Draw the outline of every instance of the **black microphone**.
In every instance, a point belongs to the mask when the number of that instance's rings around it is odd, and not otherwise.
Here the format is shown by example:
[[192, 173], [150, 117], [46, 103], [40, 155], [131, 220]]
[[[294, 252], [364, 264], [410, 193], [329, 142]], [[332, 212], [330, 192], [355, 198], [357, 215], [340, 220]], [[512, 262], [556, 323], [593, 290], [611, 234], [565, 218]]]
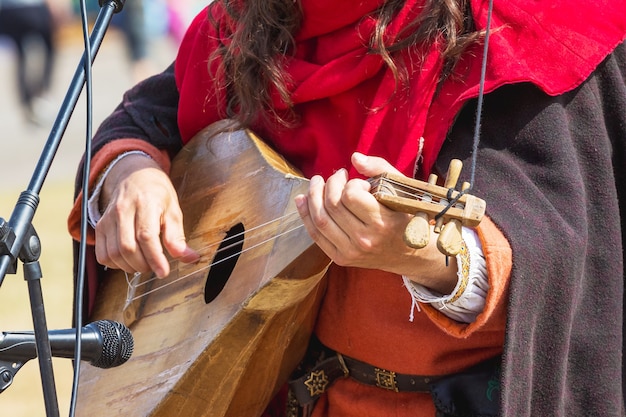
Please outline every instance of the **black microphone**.
[[[121, 365], [131, 357], [134, 346], [134, 341], [130, 330], [124, 325], [115, 321], [101, 320], [88, 324], [82, 328], [81, 343], [81, 359], [88, 361], [94, 366], [101, 368], [109, 368]], [[36, 342], [34, 332], [3, 332], [0, 342], [0, 360], [12, 362], [24, 362], [37, 357]], [[76, 345], [76, 329], [53, 330], [48, 332], [52, 357], [69, 358], [74, 358]]]

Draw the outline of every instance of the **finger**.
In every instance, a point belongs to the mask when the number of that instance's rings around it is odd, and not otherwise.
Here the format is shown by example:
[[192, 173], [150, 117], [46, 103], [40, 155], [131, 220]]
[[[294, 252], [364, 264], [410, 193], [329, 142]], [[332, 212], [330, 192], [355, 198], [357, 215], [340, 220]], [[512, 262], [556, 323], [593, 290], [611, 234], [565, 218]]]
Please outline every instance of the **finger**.
[[356, 170], [361, 174], [367, 177], [371, 177], [386, 172], [401, 174], [396, 168], [384, 159], [379, 157], [368, 156], [358, 152], [354, 152], [351, 157], [351, 161]]
[[295, 197], [295, 201], [299, 214], [308, 233], [311, 238], [321, 250], [327, 254], [332, 259], [336, 256], [337, 250], [336, 246], [325, 237], [323, 233], [322, 234], [311, 217], [309, 198], [304, 195], [299, 195]]
[[307, 199], [309, 216], [313, 225], [317, 230], [318, 232], [331, 241], [337, 240], [337, 235], [343, 233], [327, 210], [326, 201], [327, 185], [322, 178], [318, 176], [314, 176], [311, 180]]
[[162, 228], [162, 239], [164, 248], [173, 258], [177, 258], [186, 263], [194, 263], [198, 261], [201, 256], [187, 244], [184, 232], [183, 223], [183, 218], [181, 210], [177, 207], [172, 209], [165, 218]]
[[125, 260], [120, 251], [118, 244], [118, 230], [115, 219], [109, 213], [105, 213], [102, 218], [95, 227], [96, 243], [95, 251], [97, 261], [102, 265], [115, 269], [121, 269], [128, 272], [133, 272], [135, 271]]
[[[369, 182], [358, 179], [353, 179], [346, 186], [342, 197], [343, 204], [347, 207], [369, 227], [378, 222], [384, 222], [384, 218], [388, 216], [392, 211], [380, 205], [376, 199], [369, 193], [371, 186]], [[372, 177], [386, 172], [404, 175], [384, 159], [379, 157], [374, 157], [355, 152], [352, 156], [352, 163], [359, 173], [367, 177]], [[369, 196], [362, 194], [366, 190]]]
[[[327, 180], [324, 192], [324, 207], [338, 228], [329, 230], [329, 233], [337, 232], [341, 231], [342, 233], [331, 236], [327, 236], [333, 240], [349, 238], [350, 231], [363, 226], [361, 220], [344, 204], [346, 189], [349, 183], [347, 170], [341, 169], [334, 174]], [[355, 206], [358, 201], [358, 193], [352, 192], [349, 197], [354, 199]]]
[[99, 227], [96, 227], [95, 232], [95, 253], [96, 259], [98, 263], [104, 266], [118, 269], [111, 261], [108, 256], [106, 242], [106, 234], [102, 233]]
[[341, 200], [343, 207], [350, 212], [352, 216], [360, 222], [360, 224], [354, 224], [351, 226], [356, 227], [360, 226], [369, 227], [373, 224], [381, 221], [381, 206], [374, 196], [370, 192], [370, 183], [365, 180], [359, 179], [352, 179], [347, 183], [342, 191]]
[[152, 213], [144, 215], [137, 216], [134, 225], [135, 234], [133, 237], [138, 246], [137, 250], [130, 252], [126, 255], [132, 258], [129, 261], [143, 266], [152, 271], [160, 278], [166, 277], [170, 271], [169, 262], [164, 253], [160, 238], [161, 224], [160, 215], [156, 213]]

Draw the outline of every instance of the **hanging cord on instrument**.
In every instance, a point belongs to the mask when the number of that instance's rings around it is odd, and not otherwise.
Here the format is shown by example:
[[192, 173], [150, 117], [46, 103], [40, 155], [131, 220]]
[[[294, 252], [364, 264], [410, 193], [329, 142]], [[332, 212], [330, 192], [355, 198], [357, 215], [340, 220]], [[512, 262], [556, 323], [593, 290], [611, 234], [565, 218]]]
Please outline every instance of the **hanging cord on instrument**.
[[88, 179], [91, 159], [91, 145], [93, 110], [92, 95], [92, 53], [89, 30], [87, 8], [84, 0], [80, 0], [80, 11], [84, 44], [84, 64], [86, 99], [86, 139], [82, 187], [84, 196], [81, 207], [81, 232], [80, 247], [78, 256], [75, 287], [74, 314], [74, 325], [76, 329], [76, 336], [73, 379], [72, 390], [69, 413], [70, 417], [75, 416], [81, 359], [81, 350], [83, 311], [83, 302], [85, 283], [86, 246], [87, 224]]
[[487, 60], [489, 45], [491, 23], [493, 8], [493, 0], [489, 0], [487, 20], [483, 52], [483, 57], [481, 67], [481, 72], [479, 86], [475, 127], [473, 140], [472, 156], [470, 174], [470, 187], [465, 191], [469, 191], [473, 187], [475, 180], [475, 174], [477, 162], [477, 155], [480, 138], [480, 133], [482, 113], [485, 80], [486, 76]]
[[481, 64], [481, 71], [477, 101], [476, 119], [473, 137], [473, 141], [471, 162], [469, 188], [460, 191], [453, 199], [452, 195], [455, 190], [452, 189], [448, 190], [448, 199], [449, 203], [435, 216], [435, 220], [437, 220], [445, 215], [449, 209], [453, 207], [464, 194], [469, 193], [473, 187], [475, 182], [478, 148], [480, 141], [480, 135], [483, 103], [485, 79], [486, 79], [487, 57], [488, 53], [492, 13], [493, 11], [493, 0], [489, 0], [488, 13], [485, 34], [482, 63]]

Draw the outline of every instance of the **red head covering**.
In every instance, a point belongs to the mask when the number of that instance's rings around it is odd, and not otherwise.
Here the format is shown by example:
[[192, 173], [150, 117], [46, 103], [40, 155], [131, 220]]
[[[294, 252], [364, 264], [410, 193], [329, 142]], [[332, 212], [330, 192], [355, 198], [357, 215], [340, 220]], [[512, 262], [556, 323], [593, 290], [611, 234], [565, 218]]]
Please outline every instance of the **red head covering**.
[[[341, 167], [350, 169], [349, 158], [353, 151], [384, 157], [407, 175], [413, 175], [416, 158], [421, 154], [422, 174], [428, 173], [456, 114], [466, 100], [475, 97], [478, 92], [482, 47], [478, 44], [466, 54], [456, 71], [458, 77], [446, 82], [438, 96], [434, 94], [442, 63], [437, 44], [425, 49], [416, 48], [402, 53], [410, 74], [408, 85], [397, 85], [392, 74], [378, 55], [368, 53], [367, 43], [375, 25], [373, 13], [383, 0], [338, 1], [334, 0], [301, 0], [304, 17], [303, 25], [296, 37], [296, 53], [285, 66], [292, 80], [290, 89], [301, 123], [295, 129], [267, 130], [260, 126], [254, 128], [308, 176], [319, 174], [327, 176]], [[558, 94], [577, 87], [624, 37], [626, 0], [597, 2], [582, 0], [538, 2], [508, 0], [495, 3], [492, 26], [499, 30], [492, 32], [489, 54], [489, 69], [485, 85], [487, 92], [507, 83], [533, 82], [550, 94]], [[221, 117], [224, 104], [216, 98], [214, 82], [208, 77], [207, 58], [220, 40], [227, 40], [234, 24], [218, 2], [209, 6], [213, 17], [221, 23], [216, 29], [203, 12], [193, 22], [182, 44], [176, 64], [176, 75], [180, 91], [179, 126], [185, 142], [203, 128]], [[392, 40], [420, 13], [424, 0], [408, 0], [387, 30], [387, 39]], [[488, 0], [472, 0], [472, 8], [478, 28], [485, 28]], [[277, 99], [274, 104], [280, 109], [285, 106]]]

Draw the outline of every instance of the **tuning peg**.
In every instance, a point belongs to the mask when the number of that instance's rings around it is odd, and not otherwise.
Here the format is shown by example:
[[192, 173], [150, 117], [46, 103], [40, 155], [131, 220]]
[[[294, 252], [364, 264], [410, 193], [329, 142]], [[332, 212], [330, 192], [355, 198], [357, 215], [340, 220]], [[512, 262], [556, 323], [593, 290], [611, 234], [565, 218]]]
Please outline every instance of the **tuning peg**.
[[[420, 249], [424, 247], [429, 243], [430, 237], [430, 224], [428, 214], [421, 212], [417, 212], [407, 225], [403, 236], [405, 243], [410, 247], [416, 249]], [[438, 178], [435, 174], [431, 174], [427, 182], [432, 185], [436, 184]], [[428, 195], [421, 196], [421, 201], [432, 201], [432, 197]]]
[[[380, 203], [393, 210], [413, 215], [405, 229], [403, 239], [408, 246], [417, 249], [422, 248], [428, 244], [434, 218], [434, 231], [439, 234], [437, 245], [440, 251], [449, 256], [457, 254], [462, 244], [462, 225], [473, 227], [479, 224], [485, 212], [485, 201], [466, 193], [460, 195], [455, 189], [462, 167], [462, 161], [453, 159], [450, 164], [444, 186], [437, 185], [437, 175], [431, 175], [428, 182], [406, 177], [400, 174], [384, 173], [369, 179], [371, 186], [371, 192]], [[463, 182], [463, 190], [467, 190], [471, 184]], [[448, 208], [450, 198], [455, 202]], [[444, 221], [452, 224], [444, 228]]]
[[[462, 225], [460, 221], [455, 219], [450, 219], [441, 232], [438, 238], [437, 244], [439, 251], [449, 256], [456, 256], [461, 250], [463, 238], [462, 237]], [[469, 189], [471, 183], [464, 182], [462, 186], [463, 191]], [[458, 175], [456, 182], [458, 180]]]

